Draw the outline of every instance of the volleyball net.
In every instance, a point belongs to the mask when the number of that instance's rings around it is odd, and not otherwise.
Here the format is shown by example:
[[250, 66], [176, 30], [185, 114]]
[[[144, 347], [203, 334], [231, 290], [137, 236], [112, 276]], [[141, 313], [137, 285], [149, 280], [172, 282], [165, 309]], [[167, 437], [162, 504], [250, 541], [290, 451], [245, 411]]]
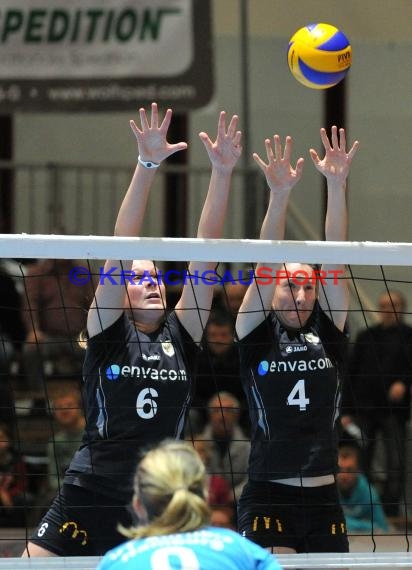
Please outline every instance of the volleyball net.
[[[349, 353], [360, 350], [358, 368], [347, 373], [347, 406], [342, 445], [355, 444], [362, 458], [366, 452], [367, 438], [362, 420], [365, 410], [375, 412], [373, 457], [368, 458], [368, 474], [386, 513], [388, 527], [382, 530], [373, 514], [370, 529], [350, 531], [351, 554], [345, 555], [300, 555], [279, 557], [284, 568], [367, 568], [412, 567], [409, 537], [412, 515], [412, 441], [409, 420], [410, 386], [412, 375], [412, 339], [408, 326], [412, 321], [408, 306], [412, 306], [412, 244], [363, 242], [275, 242], [260, 240], [205, 240], [181, 238], [137, 238], [41, 235], [0, 235], [0, 290], [1, 374], [0, 436], [13, 439], [16, 456], [24, 466], [14, 464], [14, 475], [20, 484], [15, 517], [0, 508], [0, 567], [7, 568], [7, 556], [18, 556], [62, 481], [63, 461], [59, 448], [80, 445], [80, 436], [61, 438], [57, 419], [64, 425], [67, 410], [83, 412], [81, 397], [84, 345], [79, 338], [96, 285], [105, 281], [125, 286], [132, 276], [122, 272], [122, 263], [112, 272], [103, 269], [104, 260], [152, 259], [166, 287], [165, 304], [172, 308], [186, 280], [207, 282], [214, 289], [215, 297], [210, 323], [209, 346], [205, 346], [203, 368], [199, 373], [185, 436], [198, 444], [210, 443], [204, 431], [213, 410], [219, 412], [225, 425], [223, 395], [233, 394], [232, 405], [239, 408], [237, 418], [246, 446], [248, 442], [248, 417], [239, 378], [238, 363], [232, 351], [233, 319], [248, 283], [258, 277], [267, 282], [268, 275], [256, 275], [256, 263], [281, 263], [306, 263], [319, 267], [323, 264], [345, 264], [351, 295], [348, 319]], [[44, 560], [42, 565], [59, 568], [94, 568], [98, 562], [92, 558]], [[187, 260], [216, 261], [216, 270], [205, 275], [189, 276]], [[299, 283], [338, 279], [338, 275], [324, 275], [314, 268], [314, 274], [290, 276]], [[383, 332], [397, 328], [396, 337], [376, 336], [373, 330], [388, 317], [388, 324]], [[393, 358], [393, 379], [386, 369], [373, 381], [388, 352]], [[13, 567], [38, 568], [42, 562], [33, 560], [13, 560]], [[224, 473], [232, 493], [239, 481], [238, 472]], [[397, 379], [405, 388], [404, 394], [398, 383], [390, 399], [383, 399]], [[372, 513], [375, 499], [369, 490], [370, 503], [359, 505]], [[396, 486], [397, 504], [386, 493]], [[217, 403], [210, 403], [216, 393], [220, 394]], [[387, 462], [388, 449], [392, 449], [391, 463]], [[380, 420], [388, 417], [384, 430]], [[362, 388], [354, 390], [351, 381]]]

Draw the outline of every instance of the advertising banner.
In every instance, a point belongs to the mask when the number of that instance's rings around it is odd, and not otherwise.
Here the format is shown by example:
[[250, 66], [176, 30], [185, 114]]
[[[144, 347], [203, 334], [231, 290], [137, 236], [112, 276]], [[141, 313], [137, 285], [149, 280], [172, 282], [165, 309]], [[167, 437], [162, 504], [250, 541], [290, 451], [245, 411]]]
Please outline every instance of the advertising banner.
[[205, 105], [213, 93], [210, 0], [69, 0], [0, 0], [0, 112], [20, 111], [102, 111], [135, 109], [154, 100], [178, 110], [184, 110]]

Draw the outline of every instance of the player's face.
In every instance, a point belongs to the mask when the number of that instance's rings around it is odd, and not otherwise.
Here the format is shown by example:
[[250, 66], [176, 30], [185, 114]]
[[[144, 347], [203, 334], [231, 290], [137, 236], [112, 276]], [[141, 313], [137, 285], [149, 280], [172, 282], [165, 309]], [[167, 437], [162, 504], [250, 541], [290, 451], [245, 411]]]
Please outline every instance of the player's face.
[[[300, 328], [306, 324], [312, 312], [317, 296], [317, 291], [316, 284], [312, 283], [311, 277], [313, 273], [313, 269], [309, 265], [296, 263], [286, 265], [286, 270], [290, 273], [291, 277], [280, 277], [278, 285], [276, 287], [273, 302], [273, 307], [280, 321], [288, 327], [296, 329]], [[308, 276], [307, 283], [305, 277]]]
[[151, 261], [145, 260], [133, 261], [132, 270], [134, 273], [133, 283], [129, 282], [127, 285], [126, 308], [132, 308], [134, 320], [139, 321], [152, 320], [156, 321], [162, 318], [166, 305], [166, 293], [164, 283], [158, 283], [158, 270]]

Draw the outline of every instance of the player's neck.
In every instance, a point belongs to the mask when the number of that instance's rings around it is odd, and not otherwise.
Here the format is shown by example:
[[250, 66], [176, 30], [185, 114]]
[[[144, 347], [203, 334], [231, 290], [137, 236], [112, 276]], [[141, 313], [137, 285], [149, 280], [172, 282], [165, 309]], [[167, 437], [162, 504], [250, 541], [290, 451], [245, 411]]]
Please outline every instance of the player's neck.
[[134, 324], [137, 329], [141, 332], [146, 334], [150, 334], [158, 330], [161, 324], [161, 321], [146, 322], [139, 320], [141, 321], [133, 320]]

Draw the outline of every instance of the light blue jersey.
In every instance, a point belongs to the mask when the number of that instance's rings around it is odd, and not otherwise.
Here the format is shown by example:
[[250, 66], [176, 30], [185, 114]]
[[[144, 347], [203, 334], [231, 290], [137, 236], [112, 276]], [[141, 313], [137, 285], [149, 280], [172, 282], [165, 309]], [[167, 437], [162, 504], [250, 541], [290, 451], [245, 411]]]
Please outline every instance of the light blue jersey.
[[104, 557], [96, 570], [253, 570], [281, 570], [281, 567], [270, 553], [259, 546], [231, 530], [213, 527], [209, 527], [198, 531], [163, 536], [159, 536], [129, 541], [109, 551]]

